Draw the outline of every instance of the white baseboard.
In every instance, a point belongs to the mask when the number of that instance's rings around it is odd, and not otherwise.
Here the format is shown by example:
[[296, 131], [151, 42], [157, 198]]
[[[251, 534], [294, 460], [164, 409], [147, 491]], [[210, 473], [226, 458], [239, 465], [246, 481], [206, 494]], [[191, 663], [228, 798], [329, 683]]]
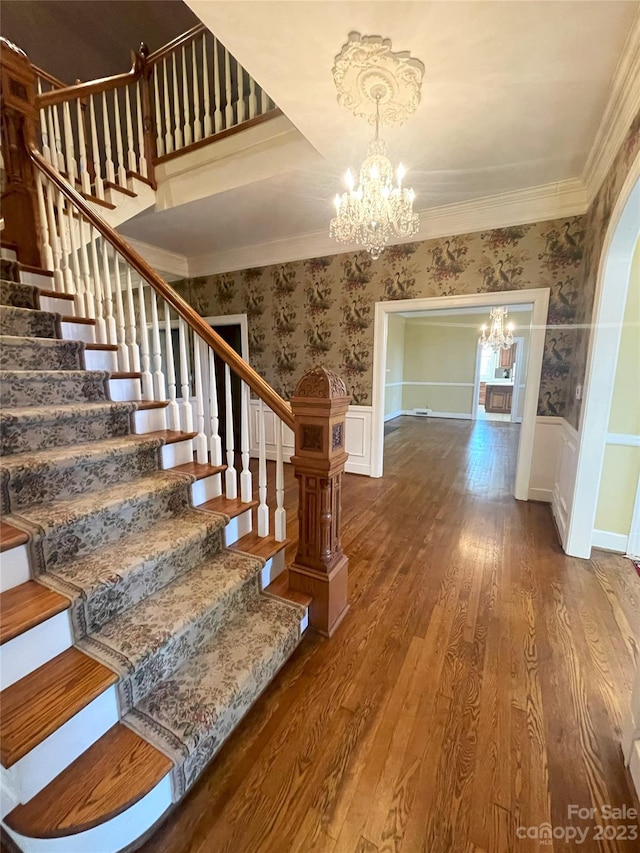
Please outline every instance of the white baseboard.
[[592, 546], [602, 549], [627, 554], [628, 536], [608, 531], [594, 529], [592, 537]]
[[553, 490], [545, 488], [530, 488], [528, 495], [529, 500], [552, 503], [553, 499]]
[[417, 414], [415, 410], [406, 410], [398, 414], [403, 414], [408, 416], [432, 418], [445, 418], [456, 419], [471, 420], [473, 416], [469, 413], [441, 412], [435, 411], [431, 411], [429, 415]]
[[406, 413], [402, 410], [398, 410], [398, 411], [393, 412], [384, 416], [384, 421], [385, 423], [396, 418], [405, 414]]

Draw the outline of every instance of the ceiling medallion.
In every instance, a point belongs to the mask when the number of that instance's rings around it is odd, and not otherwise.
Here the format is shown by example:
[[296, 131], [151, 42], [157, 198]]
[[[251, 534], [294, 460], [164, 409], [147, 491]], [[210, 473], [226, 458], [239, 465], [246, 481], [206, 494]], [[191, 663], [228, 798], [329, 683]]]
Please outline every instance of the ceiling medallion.
[[393, 185], [394, 171], [383, 140], [379, 138], [379, 124], [398, 126], [413, 114], [419, 103], [424, 66], [406, 52], [394, 53], [389, 40], [374, 36], [361, 37], [358, 33], [351, 33], [348, 42], [336, 58], [333, 75], [338, 92], [338, 103], [375, 126], [375, 139], [370, 143], [366, 158], [360, 169], [358, 186], [350, 169], [345, 176], [348, 191], [335, 196], [336, 215], [330, 222], [330, 234], [339, 242], [360, 244], [369, 251], [373, 259], [377, 259], [390, 239], [412, 237], [418, 232], [419, 218], [413, 211], [414, 191], [401, 185], [406, 169], [399, 163], [396, 173], [397, 183]]

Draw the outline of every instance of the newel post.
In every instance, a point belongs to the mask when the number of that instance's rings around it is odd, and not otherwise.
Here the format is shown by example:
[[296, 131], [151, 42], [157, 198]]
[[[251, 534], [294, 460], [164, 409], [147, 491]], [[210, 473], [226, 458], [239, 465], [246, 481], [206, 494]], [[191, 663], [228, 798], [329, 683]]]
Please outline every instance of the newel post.
[[299, 536], [297, 556], [289, 569], [289, 588], [311, 595], [313, 599], [309, 613], [311, 626], [324, 636], [331, 636], [346, 614], [348, 607], [348, 559], [343, 553], [340, 542], [341, 502], [341, 480], [348, 455], [345, 451], [345, 419], [350, 400], [343, 380], [334, 372], [318, 367], [305, 372], [290, 400], [295, 422], [295, 454], [291, 459], [299, 485]]
[[29, 146], [34, 143], [38, 116], [35, 104], [36, 88], [36, 74], [28, 58], [24, 52], [3, 37], [0, 42], [1, 93], [2, 97], [2, 153], [4, 158], [5, 184], [2, 189], [2, 214], [5, 220], [3, 239], [18, 245], [20, 262], [36, 266], [41, 266], [40, 248], [38, 242], [40, 232], [35, 171], [29, 156]]

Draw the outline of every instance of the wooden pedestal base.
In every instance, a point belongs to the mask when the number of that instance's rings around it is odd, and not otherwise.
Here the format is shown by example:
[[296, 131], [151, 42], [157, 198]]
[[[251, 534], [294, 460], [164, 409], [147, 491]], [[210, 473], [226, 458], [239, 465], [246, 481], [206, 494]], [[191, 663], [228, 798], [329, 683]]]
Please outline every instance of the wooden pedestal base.
[[327, 637], [331, 637], [349, 610], [348, 597], [348, 558], [344, 555], [339, 563], [328, 573], [318, 572], [303, 566], [298, 565], [294, 562], [289, 568], [289, 588], [307, 594], [313, 597], [309, 610], [309, 624], [319, 633]]

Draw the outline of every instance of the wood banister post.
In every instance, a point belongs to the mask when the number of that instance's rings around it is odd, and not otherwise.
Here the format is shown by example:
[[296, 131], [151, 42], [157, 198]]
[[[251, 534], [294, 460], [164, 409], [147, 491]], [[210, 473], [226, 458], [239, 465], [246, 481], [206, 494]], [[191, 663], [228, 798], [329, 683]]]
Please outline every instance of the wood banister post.
[[348, 559], [344, 554], [340, 544], [341, 480], [348, 455], [345, 451], [345, 419], [350, 400], [343, 381], [336, 373], [317, 366], [306, 372], [298, 384], [290, 402], [294, 416], [295, 454], [291, 459], [299, 485], [299, 530], [298, 551], [294, 562], [289, 568], [289, 584], [291, 589], [306, 593], [314, 598], [309, 609], [310, 625], [325, 636], [331, 636], [348, 611]]
[[20, 262], [34, 266], [41, 266], [39, 214], [35, 171], [29, 155], [29, 150], [35, 141], [38, 115], [35, 105], [36, 89], [36, 74], [26, 54], [3, 37], [0, 42], [0, 59], [2, 103], [2, 152], [5, 163], [6, 182], [2, 192], [2, 208], [5, 225], [2, 235], [5, 240], [17, 245]]
[[139, 47], [137, 56], [139, 61], [141, 70], [140, 85], [142, 101], [144, 148], [148, 179], [152, 182], [155, 189], [154, 162], [157, 157], [156, 140], [156, 131], [155, 110], [157, 106], [152, 99], [152, 65], [148, 62], [149, 48], [143, 41]]

